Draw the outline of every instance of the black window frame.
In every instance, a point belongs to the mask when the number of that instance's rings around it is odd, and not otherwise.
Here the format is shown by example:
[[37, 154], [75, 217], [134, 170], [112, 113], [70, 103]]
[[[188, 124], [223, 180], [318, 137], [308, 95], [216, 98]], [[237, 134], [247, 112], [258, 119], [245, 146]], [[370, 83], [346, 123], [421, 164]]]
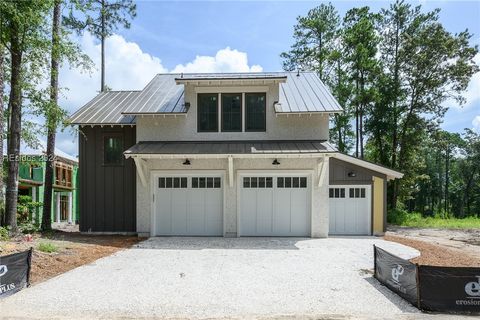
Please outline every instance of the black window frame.
[[[243, 126], [243, 94], [241, 93], [233, 93], [227, 92], [229, 93], [221, 93], [220, 103], [221, 123], [221, 132], [242, 132]], [[239, 96], [240, 98], [240, 112], [239, 116], [240, 125], [239, 129], [231, 130], [233, 129], [225, 129], [224, 126], [225, 113], [224, 110], [224, 102], [225, 96], [229, 96], [227, 95], [232, 95]]]
[[[267, 97], [265, 92], [247, 92], [249, 93], [245, 93], [245, 111], [244, 109], [245, 117], [245, 132], [266, 132], [266, 117], [267, 107], [266, 109], [267, 101]], [[264, 97], [264, 113], [263, 129], [249, 129], [248, 124], [249, 126], [249, 114], [248, 99], [247, 95], [263, 95]]]
[[[116, 133], [110, 133], [108, 134], [104, 134], [103, 136], [102, 153], [102, 165], [105, 166], [113, 166], [111, 167], [119, 166], [123, 166], [124, 164], [124, 157], [123, 155], [125, 143], [124, 139], [123, 134], [119, 133], [115, 134]], [[106, 161], [107, 151], [107, 140], [109, 139], [119, 139], [121, 143], [120, 150], [119, 158], [119, 162], [110, 162]]]
[[[219, 110], [219, 94], [217, 93], [198, 93], [197, 96], [197, 132], [202, 133], [215, 132], [219, 132], [218, 116]], [[216, 97], [215, 122], [215, 128], [213, 129], [202, 129], [201, 126], [201, 112], [200, 97], [202, 96], [209, 96], [213, 97], [214, 96]], [[208, 110], [206, 113], [210, 113]]]

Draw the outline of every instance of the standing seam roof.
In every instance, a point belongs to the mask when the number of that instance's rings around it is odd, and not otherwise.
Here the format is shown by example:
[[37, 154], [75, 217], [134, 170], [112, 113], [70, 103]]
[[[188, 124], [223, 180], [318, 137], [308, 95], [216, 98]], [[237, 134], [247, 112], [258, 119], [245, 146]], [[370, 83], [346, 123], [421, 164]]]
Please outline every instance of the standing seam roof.
[[71, 122], [75, 124], [135, 124], [135, 115], [150, 114], [187, 113], [188, 109], [185, 105], [184, 84], [177, 84], [176, 79], [201, 80], [221, 81], [225, 79], [236, 79], [250, 81], [261, 79], [286, 78], [286, 82], [279, 82], [279, 96], [278, 101], [275, 105], [275, 112], [279, 114], [298, 113], [325, 113], [342, 112], [342, 108], [319, 78], [314, 72], [278, 72], [274, 73], [204, 73], [181, 75], [177, 74], [157, 74], [142, 91], [112, 91], [100, 93], [71, 117]]

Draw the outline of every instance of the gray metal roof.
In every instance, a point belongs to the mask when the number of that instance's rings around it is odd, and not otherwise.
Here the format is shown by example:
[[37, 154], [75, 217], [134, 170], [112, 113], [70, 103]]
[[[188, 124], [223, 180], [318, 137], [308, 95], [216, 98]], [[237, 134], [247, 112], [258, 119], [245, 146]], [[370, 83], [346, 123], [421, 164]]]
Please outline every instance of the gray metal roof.
[[131, 115], [123, 115], [122, 112], [140, 95], [141, 91], [109, 91], [101, 93], [72, 115], [70, 118], [71, 123], [80, 125], [99, 124], [135, 124], [135, 117]]
[[287, 78], [286, 74], [283, 72], [246, 72], [242, 73], [189, 73], [181, 74], [176, 77], [177, 82], [188, 81], [213, 80], [255, 80], [257, 79], [262, 80], [266, 79], [277, 80], [283, 80]]
[[123, 113], [132, 115], [139, 114], [186, 113], [188, 110], [184, 103], [184, 86], [176, 84], [175, 79], [180, 74], [157, 74], [141, 92], [135, 101], [134, 101], [124, 109]]
[[330, 92], [317, 75], [313, 72], [287, 72], [288, 80], [284, 83], [280, 83], [279, 94], [279, 101], [275, 106], [275, 111], [278, 113], [296, 113], [333, 112], [343, 112], [342, 108]]
[[285, 154], [308, 153], [316, 153], [335, 152], [336, 150], [331, 144], [324, 140], [314, 141], [307, 141], [288, 140], [284, 141], [191, 141], [187, 142], [169, 141], [141, 141], [125, 151], [125, 155], [144, 154], [241, 154]]
[[135, 115], [162, 114], [180, 114], [189, 112], [184, 100], [184, 86], [180, 80], [246, 80], [279, 79], [279, 100], [274, 106], [276, 114], [305, 113], [323, 113], [342, 112], [342, 108], [327, 88], [314, 72], [289, 72], [255, 73], [209, 73], [187, 74], [175, 74], [157, 74], [142, 91], [113, 91], [101, 93], [74, 114], [71, 118], [72, 124], [135, 124]]

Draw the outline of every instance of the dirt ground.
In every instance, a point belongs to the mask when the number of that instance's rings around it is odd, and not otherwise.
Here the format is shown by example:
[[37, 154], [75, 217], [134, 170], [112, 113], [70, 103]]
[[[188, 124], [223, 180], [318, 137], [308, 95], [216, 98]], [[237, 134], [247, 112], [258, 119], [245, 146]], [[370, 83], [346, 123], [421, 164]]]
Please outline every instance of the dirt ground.
[[415, 248], [421, 252], [421, 256], [411, 260], [412, 262], [425, 265], [464, 267], [480, 267], [480, 229], [463, 230], [455, 229], [427, 229], [399, 227], [392, 227], [386, 232], [384, 239], [404, 244]]
[[[98, 259], [112, 254], [122, 249], [130, 247], [143, 239], [133, 236], [113, 236], [83, 235], [78, 232], [69, 230], [67, 231], [54, 231], [52, 234], [46, 235], [35, 234], [30, 242], [25, 236], [17, 237], [8, 241], [0, 241], [0, 255], [5, 255], [26, 250], [33, 246], [34, 250], [32, 258], [31, 283], [34, 284], [44, 281], [82, 265], [90, 263]], [[53, 243], [59, 249], [53, 253], [47, 253], [37, 250], [38, 245], [43, 242]]]

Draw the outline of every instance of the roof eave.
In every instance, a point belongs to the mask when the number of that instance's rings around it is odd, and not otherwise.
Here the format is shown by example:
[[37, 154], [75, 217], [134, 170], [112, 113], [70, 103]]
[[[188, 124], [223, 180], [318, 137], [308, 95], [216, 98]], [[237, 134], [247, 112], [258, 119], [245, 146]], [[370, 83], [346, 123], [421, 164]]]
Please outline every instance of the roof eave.
[[335, 157], [341, 160], [352, 163], [357, 165], [371, 170], [377, 172], [384, 174], [388, 180], [399, 179], [403, 178], [404, 174], [400, 172], [380, 165], [366, 161], [367, 160], [360, 159], [338, 152], [337, 151]]

